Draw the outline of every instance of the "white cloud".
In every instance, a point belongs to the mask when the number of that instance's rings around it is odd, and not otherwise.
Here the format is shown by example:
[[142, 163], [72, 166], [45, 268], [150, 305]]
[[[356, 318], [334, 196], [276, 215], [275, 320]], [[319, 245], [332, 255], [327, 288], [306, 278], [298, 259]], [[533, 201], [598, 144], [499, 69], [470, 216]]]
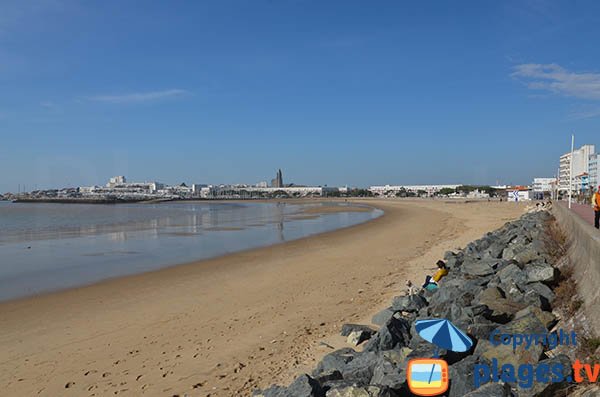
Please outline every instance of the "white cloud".
[[514, 71], [512, 76], [523, 80], [529, 89], [548, 91], [556, 94], [583, 99], [594, 100], [600, 100], [600, 73], [592, 73], [588, 72], [582, 73], [572, 72], [556, 64], [522, 64], [514, 67]]
[[169, 90], [146, 92], [131, 93], [114, 95], [101, 95], [89, 97], [86, 99], [93, 101], [103, 102], [117, 104], [128, 104], [149, 102], [176, 98], [184, 96], [189, 93], [187, 91], [179, 89], [169, 89]]
[[569, 114], [569, 118], [572, 120], [578, 120], [590, 118], [595, 118], [600, 116], [600, 107], [592, 108], [587, 107], [582, 109], [574, 111], [573, 111]]

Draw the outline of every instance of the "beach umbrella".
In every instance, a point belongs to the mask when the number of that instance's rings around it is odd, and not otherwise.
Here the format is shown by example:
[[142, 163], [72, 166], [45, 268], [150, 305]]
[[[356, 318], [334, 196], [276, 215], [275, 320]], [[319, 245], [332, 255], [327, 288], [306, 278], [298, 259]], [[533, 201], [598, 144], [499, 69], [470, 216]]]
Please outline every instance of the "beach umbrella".
[[452, 324], [449, 320], [443, 319], [427, 319], [425, 320], [417, 320], [415, 326], [417, 333], [424, 339], [440, 348], [456, 352], [465, 352], [469, 350], [473, 344], [472, 340], [462, 331]]
[[[426, 320], [417, 320], [415, 326], [417, 333], [424, 339], [436, 346], [436, 351], [433, 357], [437, 357], [438, 348], [442, 348], [448, 350], [456, 352], [464, 352], [469, 350], [473, 344], [472, 340], [463, 332], [455, 326], [449, 320], [443, 319], [428, 319]], [[433, 363], [428, 382], [431, 383], [435, 367]]]

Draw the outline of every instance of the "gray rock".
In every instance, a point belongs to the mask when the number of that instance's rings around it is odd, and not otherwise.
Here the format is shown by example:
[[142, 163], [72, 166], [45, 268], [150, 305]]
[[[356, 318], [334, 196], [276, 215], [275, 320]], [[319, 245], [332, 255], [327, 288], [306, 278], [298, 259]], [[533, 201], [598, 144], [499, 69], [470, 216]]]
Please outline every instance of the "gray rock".
[[474, 356], [469, 356], [449, 366], [449, 372], [450, 386], [448, 394], [449, 397], [461, 397], [474, 390], [474, 369], [478, 359]]
[[332, 389], [326, 392], [326, 397], [397, 397], [398, 394], [386, 387], [372, 386], [353, 386], [355, 385]]
[[373, 331], [358, 330], [350, 333], [347, 338], [346, 342], [352, 345], [357, 346], [363, 342], [370, 339], [371, 337], [375, 332]]
[[525, 269], [527, 276], [527, 282], [530, 283], [540, 282], [549, 283], [555, 281], [555, 269], [550, 265], [541, 261], [536, 261], [536, 262], [529, 264]]
[[496, 260], [492, 259], [481, 260], [471, 260], [465, 261], [461, 267], [462, 272], [471, 276], [483, 276], [490, 275], [495, 273], [494, 265], [498, 265], [497, 264]]
[[499, 325], [483, 317], [476, 317], [473, 321], [465, 324], [455, 324], [461, 329], [462, 329], [477, 339], [487, 339], [493, 330]]
[[504, 259], [509, 259], [507, 260], [513, 259], [516, 253], [515, 248], [512, 246], [507, 246], [503, 251], [501, 258]]
[[331, 382], [335, 381], [339, 381], [343, 379], [343, 377], [340, 371], [338, 370], [332, 370], [332, 371], [320, 374], [319, 376], [315, 376], [314, 379], [318, 382], [324, 387]]
[[549, 396], [556, 395], [555, 392], [564, 387], [567, 383], [564, 379], [572, 375], [572, 368], [570, 359], [565, 355], [559, 355], [553, 358], [541, 361], [537, 365], [533, 366], [533, 373], [537, 373], [539, 367], [542, 363], [550, 367], [550, 371], [547, 375], [549, 379], [558, 379], [552, 372], [552, 368], [558, 364], [563, 367], [562, 374], [563, 382], [539, 382], [534, 379], [530, 387], [523, 387], [517, 382], [517, 389], [519, 397]]
[[392, 309], [396, 312], [400, 311], [411, 312], [416, 312], [427, 305], [427, 301], [422, 296], [418, 295], [401, 296], [397, 296], [393, 298], [392, 305]]
[[498, 326], [498, 332], [508, 334], [543, 334], [547, 332], [547, 328], [538, 318], [535, 313], [529, 312], [530, 313], [524, 312], [524, 315], [520, 316], [516, 316], [514, 320], [504, 325]]
[[430, 357], [434, 357], [436, 354], [441, 357], [447, 355], [447, 350], [443, 349], [439, 349], [434, 345], [424, 340], [420, 338], [414, 338], [409, 347], [412, 351], [408, 354], [407, 359], [419, 358]]
[[321, 397], [326, 394], [318, 382], [316, 380], [305, 374], [298, 377], [290, 386], [286, 388], [279, 386], [273, 386], [263, 391], [258, 391], [254, 392], [254, 396], [259, 397]]
[[362, 331], [373, 334], [376, 332], [374, 329], [366, 325], [354, 324], [343, 324], [341, 330], [341, 336], [345, 336], [346, 337], [350, 335], [350, 333], [357, 331]]
[[590, 385], [586, 386], [582, 386], [570, 392], [570, 397], [599, 397], [600, 395], [600, 386], [593, 385]]
[[532, 315], [536, 317], [540, 322], [542, 324], [548, 329], [556, 323], [557, 319], [554, 314], [550, 312], [541, 310], [540, 308], [530, 306], [515, 314], [515, 318], [519, 319], [526, 316]]
[[525, 272], [517, 265], [513, 263], [506, 266], [497, 273], [501, 284], [507, 284], [511, 282], [518, 284], [525, 284], [527, 281], [527, 276]]
[[499, 242], [493, 242], [487, 249], [484, 254], [484, 258], [488, 258], [495, 259], [501, 258], [504, 250], [505, 246], [503, 243]]
[[[499, 339], [497, 344], [492, 344], [489, 340], [483, 339], [478, 341], [474, 354], [480, 357], [489, 363], [496, 359], [499, 367], [505, 364], [511, 364], [516, 368], [521, 364], [535, 364], [540, 361], [545, 346], [537, 344], [528, 347], [523, 343], [513, 350], [512, 337], [505, 340], [510, 344], [502, 344]], [[509, 323], [500, 326], [496, 329], [497, 335], [506, 334], [511, 336], [515, 334], [541, 334], [547, 332], [545, 325], [536, 317], [534, 313], [529, 313], [521, 317], [517, 317]]]
[[511, 258], [524, 265], [529, 263], [535, 260], [540, 258], [540, 256], [538, 252], [532, 247], [531, 246], [527, 246], [527, 247], [520, 251], [516, 253], [514, 257], [512, 258]]
[[354, 350], [350, 348], [343, 348], [325, 355], [319, 363], [313, 372], [313, 376], [317, 377], [325, 374], [330, 373], [336, 370], [341, 371], [344, 367], [356, 357], [358, 353]]
[[546, 285], [539, 282], [535, 282], [524, 286], [524, 293], [527, 293], [532, 290], [539, 295], [543, 297], [551, 304], [555, 297], [555, 295], [551, 289]]
[[341, 369], [341, 371], [344, 380], [348, 380], [353, 382], [360, 386], [364, 386], [368, 385], [373, 375], [374, 368], [377, 363], [378, 356], [375, 352], [365, 351], [356, 356], [356, 357]]
[[476, 299], [477, 303], [487, 306], [491, 311], [487, 318], [493, 321], [501, 323], [505, 323], [511, 320], [517, 312], [527, 307], [522, 303], [520, 303], [504, 298], [501, 290], [497, 288], [487, 288], [480, 293]]
[[444, 255], [444, 261], [446, 262], [446, 266], [451, 270], [459, 268], [462, 264], [463, 262], [463, 258], [462, 254], [457, 254], [451, 251], [447, 251]]
[[394, 362], [383, 355], [379, 357], [378, 361], [373, 370], [373, 375], [370, 381], [370, 385], [386, 386], [392, 389], [397, 390], [401, 389], [406, 380], [405, 366], [405, 362]]
[[509, 385], [502, 383], [487, 383], [479, 388], [470, 392], [470, 393], [464, 395], [464, 397], [509, 397], [513, 396]]
[[393, 316], [393, 317], [389, 319], [385, 326], [380, 329], [369, 341], [364, 347], [364, 351], [375, 351], [373, 352], [390, 350], [397, 346], [401, 347], [408, 346], [411, 337], [410, 330], [410, 325], [407, 320], [401, 318], [397, 318]]
[[372, 323], [381, 327], [385, 325], [388, 321], [394, 314], [394, 311], [391, 307], [389, 308], [384, 309], [373, 316], [371, 320]]

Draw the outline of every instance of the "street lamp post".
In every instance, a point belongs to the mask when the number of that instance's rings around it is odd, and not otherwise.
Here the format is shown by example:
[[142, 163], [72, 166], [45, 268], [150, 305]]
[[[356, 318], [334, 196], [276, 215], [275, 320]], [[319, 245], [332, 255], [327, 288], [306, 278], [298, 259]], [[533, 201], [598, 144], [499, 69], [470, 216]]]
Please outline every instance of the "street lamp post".
[[572, 197], [572, 181], [573, 165], [574, 139], [574, 134], [572, 134], [571, 152], [570, 163], [570, 167], [569, 188], [569, 195], [568, 208], [571, 209]]

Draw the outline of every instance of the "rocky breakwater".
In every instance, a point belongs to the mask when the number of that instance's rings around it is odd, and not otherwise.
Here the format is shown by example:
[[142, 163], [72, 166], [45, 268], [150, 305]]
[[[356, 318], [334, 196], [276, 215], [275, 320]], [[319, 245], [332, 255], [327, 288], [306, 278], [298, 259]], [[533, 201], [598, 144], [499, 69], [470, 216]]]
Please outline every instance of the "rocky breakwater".
[[542, 364], [563, 369], [562, 377], [567, 380], [571, 373], [571, 364], [568, 356], [549, 350], [548, 345], [536, 344], [530, 346], [496, 343], [493, 335], [543, 335], [556, 330], [557, 319], [552, 312], [553, 289], [559, 273], [544, 243], [547, 224], [553, 217], [545, 210], [532, 211], [473, 242], [458, 252], [447, 252], [444, 258], [450, 271], [436, 291], [395, 297], [389, 307], [373, 317], [373, 323], [381, 328], [376, 332], [363, 325], [346, 325], [342, 331], [348, 338], [348, 343], [358, 344], [365, 340], [360, 351], [347, 347], [326, 355], [311, 374], [303, 374], [287, 387], [273, 386], [261, 391], [255, 391], [253, 396], [274, 397], [387, 397], [412, 395], [407, 384], [407, 363], [414, 358], [432, 358], [436, 347], [419, 336], [415, 329], [415, 321], [421, 319], [446, 318], [469, 335], [475, 344], [469, 351], [463, 353], [441, 350], [437, 354], [449, 364], [449, 387], [446, 396], [532, 396], [547, 395], [565, 386], [564, 382], [535, 382], [524, 384], [515, 372], [513, 382], [509, 376], [491, 381], [481, 373], [481, 368], [501, 368], [506, 363], [516, 369], [523, 364], [529, 364], [529, 372], [534, 371]]

